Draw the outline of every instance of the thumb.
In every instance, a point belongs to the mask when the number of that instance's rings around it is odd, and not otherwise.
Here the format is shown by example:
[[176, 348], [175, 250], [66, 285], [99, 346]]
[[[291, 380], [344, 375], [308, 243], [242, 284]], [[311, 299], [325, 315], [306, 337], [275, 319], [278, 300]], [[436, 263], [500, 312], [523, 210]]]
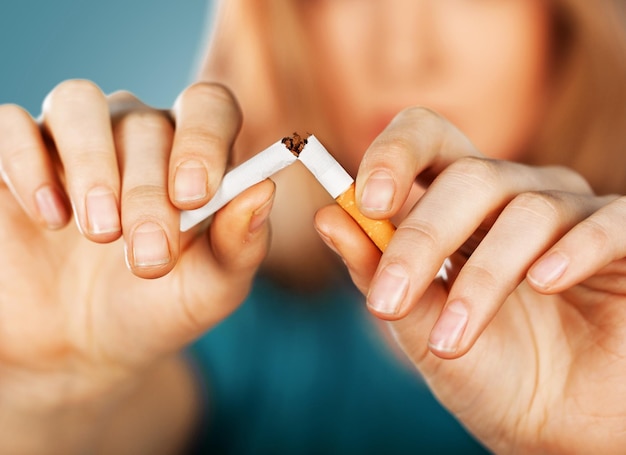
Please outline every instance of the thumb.
[[273, 204], [275, 185], [271, 180], [265, 180], [245, 191], [216, 213], [207, 232], [190, 232], [185, 234], [181, 240], [183, 253], [174, 272], [181, 275], [181, 295], [180, 304], [185, 306], [187, 312], [194, 325], [188, 333], [193, 339], [223, 319], [236, 309], [249, 293], [255, 273], [266, 255], [269, 247], [270, 229], [267, 221]]

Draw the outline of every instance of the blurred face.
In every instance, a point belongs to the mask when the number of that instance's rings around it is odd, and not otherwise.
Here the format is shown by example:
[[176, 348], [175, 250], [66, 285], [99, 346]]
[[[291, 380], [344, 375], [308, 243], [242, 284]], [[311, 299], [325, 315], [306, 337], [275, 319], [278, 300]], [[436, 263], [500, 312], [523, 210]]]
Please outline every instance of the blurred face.
[[313, 53], [307, 60], [316, 63], [305, 70], [314, 71], [316, 95], [320, 95], [327, 123], [323, 132], [334, 150], [351, 170], [355, 170], [366, 147], [397, 112], [408, 106], [425, 106], [437, 111], [459, 127], [483, 153], [494, 157], [512, 159], [522, 158], [524, 147], [532, 137], [539, 123], [546, 98], [550, 52], [550, 13], [546, 0], [297, 0], [297, 11], [302, 19], [304, 35]]

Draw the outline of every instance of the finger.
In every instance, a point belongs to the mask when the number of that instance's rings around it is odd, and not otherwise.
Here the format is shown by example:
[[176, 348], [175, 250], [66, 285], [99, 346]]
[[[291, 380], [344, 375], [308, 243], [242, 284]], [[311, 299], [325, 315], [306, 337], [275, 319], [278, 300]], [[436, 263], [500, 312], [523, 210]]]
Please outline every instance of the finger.
[[[476, 157], [466, 157], [456, 161], [445, 169], [435, 180], [397, 230], [382, 260], [368, 298], [368, 306], [373, 313], [385, 319], [398, 319], [404, 317], [417, 298], [428, 287], [439, 271], [445, 259], [465, 245], [487, 218], [491, 217], [518, 194], [554, 185], [556, 180], [568, 180], [560, 175], [570, 173], [565, 170], [550, 168], [533, 168], [519, 164]], [[403, 293], [389, 293], [384, 290], [401, 282], [406, 289]]]
[[514, 199], [500, 215], [488, 233], [460, 271], [450, 290], [446, 305], [430, 334], [429, 343], [431, 350], [442, 357], [455, 358], [467, 352], [487, 326], [509, 295], [519, 286], [532, 262], [574, 225], [597, 209], [597, 198], [558, 192], [535, 192], [522, 194]]
[[116, 123], [128, 113], [137, 109], [152, 109], [144, 103], [136, 96], [133, 93], [126, 90], [118, 90], [108, 94], [107, 97], [109, 109], [109, 114], [115, 127]]
[[[626, 222], [626, 197], [608, 196], [600, 200], [604, 206], [577, 225], [535, 262], [528, 273], [528, 281], [538, 291], [551, 294], [560, 292], [587, 279], [612, 262], [620, 260], [626, 257], [626, 236], [624, 229]], [[623, 280], [616, 281], [611, 277], [612, 283], [606, 283], [610, 289], [620, 285]]]
[[210, 229], [211, 248], [216, 262], [221, 269], [231, 273], [235, 271], [249, 275], [256, 269], [267, 251], [268, 231], [267, 221], [273, 205], [275, 186], [274, 182], [268, 179], [252, 187], [254, 190], [244, 192], [216, 213]]
[[106, 98], [99, 88], [91, 82], [82, 80], [70, 80], [62, 83], [56, 87], [44, 101], [43, 114], [43, 124], [55, 143], [65, 172], [67, 190], [71, 201], [78, 226], [86, 237], [97, 242], [109, 242], [119, 237], [120, 233], [119, 201], [120, 183], [117, 161], [113, 142], [109, 112]]
[[373, 218], [389, 218], [399, 211], [404, 203], [417, 176], [428, 170], [428, 174], [436, 174], [456, 159], [465, 156], [481, 156], [468, 139], [447, 121], [432, 111], [422, 108], [409, 108], [398, 114], [388, 126], [374, 141], [366, 152], [359, 168], [356, 183], [356, 192], [361, 211], [367, 216]]
[[231, 148], [241, 125], [241, 113], [238, 105], [231, 92], [222, 85], [200, 82], [189, 87], [177, 99], [173, 112], [176, 123], [176, 130], [170, 164], [170, 198], [178, 208], [188, 210], [200, 207], [206, 203], [215, 192], [223, 176]]
[[128, 265], [133, 273], [144, 278], [154, 278], [162, 276], [170, 271], [176, 262], [179, 252], [179, 213], [169, 200], [167, 192], [167, 172], [173, 134], [173, 128], [169, 119], [160, 112], [144, 106], [135, 108], [118, 119], [115, 128], [115, 141], [123, 177], [122, 186], [122, 222]]
[[349, 271], [352, 280], [362, 293], [366, 294], [381, 256], [380, 250], [373, 244], [369, 238], [354, 220], [338, 205], [334, 204], [318, 210], [315, 217], [315, 227], [323, 241], [336, 253], [341, 257]]
[[66, 225], [69, 219], [69, 210], [65, 195], [60, 184], [37, 124], [26, 111], [16, 105], [1, 105], [0, 110], [0, 170], [4, 181], [10, 188], [14, 196], [29, 217], [36, 222], [51, 229], [57, 229]]

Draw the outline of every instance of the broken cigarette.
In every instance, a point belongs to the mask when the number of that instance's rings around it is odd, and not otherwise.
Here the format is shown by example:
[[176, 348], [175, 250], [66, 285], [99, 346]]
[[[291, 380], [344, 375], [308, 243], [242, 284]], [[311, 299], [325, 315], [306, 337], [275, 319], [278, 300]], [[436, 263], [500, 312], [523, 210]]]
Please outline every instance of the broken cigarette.
[[[290, 137], [286, 137], [229, 171], [224, 177], [214, 197], [204, 206], [199, 209], [181, 212], [180, 230], [186, 231], [206, 219], [246, 189], [262, 181], [298, 160], [311, 172], [325, 189], [336, 201], [357, 223], [379, 249], [384, 252], [397, 228], [388, 220], [376, 220], [366, 217], [359, 211], [355, 198], [354, 180], [330, 154], [314, 135], [303, 137], [296, 133]], [[447, 269], [451, 262], [446, 258], [435, 278], [447, 279]]]
[[381, 251], [385, 251], [396, 228], [389, 220], [377, 220], [366, 217], [359, 211], [356, 201], [354, 180], [330, 154], [314, 135], [312, 135], [305, 139], [305, 145], [298, 155], [298, 159], [316, 178], [336, 202], [358, 223], [361, 228]]
[[385, 250], [396, 228], [389, 220], [376, 220], [365, 217], [359, 210], [355, 198], [354, 180], [329, 153], [314, 135], [306, 137], [295, 134], [284, 138], [228, 172], [224, 177], [213, 198], [200, 209], [181, 211], [180, 230], [185, 232], [206, 219], [245, 190], [298, 160], [307, 168], [345, 211], [350, 214], [381, 251]]
[[248, 188], [262, 181], [296, 161], [297, 157], [281, 141], [277, 141], [266, 149], [226, 173], [212, 199], [202, 207], [194, 210], [181, 211], [180, 230], [184, 232], [208, 218], [238, 195]]

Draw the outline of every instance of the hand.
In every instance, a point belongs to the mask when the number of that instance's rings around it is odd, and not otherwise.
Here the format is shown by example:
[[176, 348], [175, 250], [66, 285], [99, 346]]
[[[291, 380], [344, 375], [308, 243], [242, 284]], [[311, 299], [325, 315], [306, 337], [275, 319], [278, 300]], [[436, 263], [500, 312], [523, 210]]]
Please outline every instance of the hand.
[[[433, 112], [415, 108], [401, 112], [365, 153], [357, 179], [357, 192], [363, 213], [376, 219], [398, 214], [416, 181], [426, 190], [403, 221], [382, 257], [369, 240], [336, 205], [318, 212], [316, 225], [323, 238], [343, 257], [357, 286], [367, 295], [368, 308], [378, 317], [387, 320], [396, 340], [426, 379], [439, 399], [486, 445], [497, 452], [546, 453], [621, 453], [626, 445], [626, 237], [626, 197], [594, 195], [581, 176], [558, 166], [541, 168], [490, 159], [480, 154], [458, 130]], [[445, 258], [449, 258], [448, 280], [434, 279]]]
[[[0, 210], [0, 247], [4, 264], [0, 287], [0, 415], [34, 414], [43, 409], [52, 412], [72, 404], [85, 403], [101, 398], [110, 405], [113, 390], [121, 389], [162, 357], [177, 350], [230, 313], [246, 296], [253, 276], [267, 249], [268, 229], [264, 222], [270, 209], [275, 185], [270, 181], [261, 182], [217, 212], [207, 233], [201, 230], [179, 234], [179, 209], [194, 209], [206, 203], [219, 184], [241, 121], [239, 108], [229, 91], [218, 85], [198, 83], [183, 91], [171, 112], [152, 109], [124, 91], [106, 97], [93, 83], [78, 80], [62, 83], [47, 97], [39, 125], [21, 108], [11, 105], [0, 106]], [[68, 225], [72, 211], [77, 224]]]

